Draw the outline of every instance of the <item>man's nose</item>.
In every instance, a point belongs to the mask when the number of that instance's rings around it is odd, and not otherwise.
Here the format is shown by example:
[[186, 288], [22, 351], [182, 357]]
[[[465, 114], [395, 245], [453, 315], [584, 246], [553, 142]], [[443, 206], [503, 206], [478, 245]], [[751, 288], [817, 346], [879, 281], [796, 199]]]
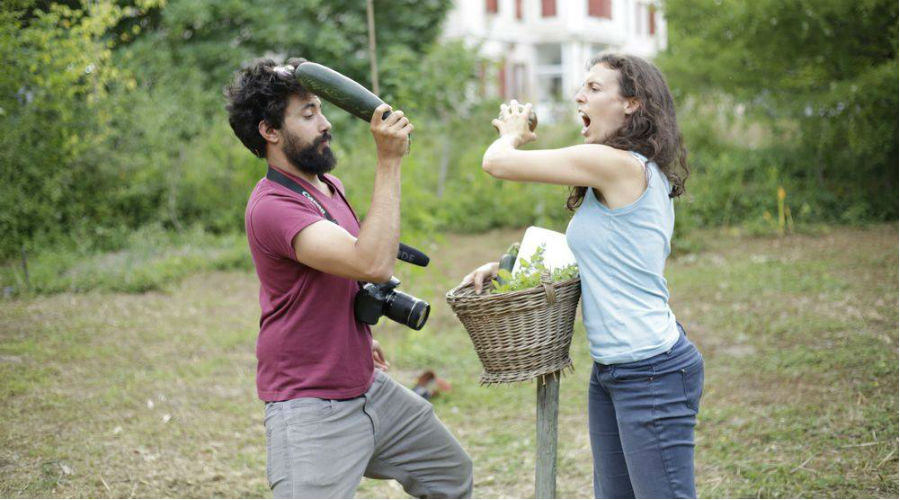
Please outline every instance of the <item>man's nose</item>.
[[323, 114], [322, 117], [319, 131], [322, 133], [326, 132], [330, 132], [332, 126], [331, 124]]

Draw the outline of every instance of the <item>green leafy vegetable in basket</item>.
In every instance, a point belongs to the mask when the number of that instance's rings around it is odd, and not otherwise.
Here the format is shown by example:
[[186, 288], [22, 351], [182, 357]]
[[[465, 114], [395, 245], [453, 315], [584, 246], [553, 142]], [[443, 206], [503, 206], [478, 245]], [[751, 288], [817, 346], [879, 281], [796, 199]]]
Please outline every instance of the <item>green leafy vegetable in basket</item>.
[[[547, 245], [542, 244], [535, 251], [530, 259], [522, 259], [518, 272], [514, 275], [508, 270], [501, 267], [498, 272], [497, 279], [492, 281], [493, 286], [491, 293], [495, 294], [527, 289], [539, 286], [541, 282], [541, 274], [548, 271], [544, 261], [544, 253]], [[552, 270], [550, 274], [553, 282], [572, 279], [578, 276], [578, 269], [575, 263], [570, 265]]]

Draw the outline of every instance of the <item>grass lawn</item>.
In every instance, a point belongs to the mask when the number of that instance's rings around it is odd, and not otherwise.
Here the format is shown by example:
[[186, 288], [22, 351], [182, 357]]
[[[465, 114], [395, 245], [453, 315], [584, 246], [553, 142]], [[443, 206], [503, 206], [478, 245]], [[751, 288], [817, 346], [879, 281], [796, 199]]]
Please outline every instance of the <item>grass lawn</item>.
[[[698, 493], [704, 497], [898, 497], [898, 228], [893, 224], [863, 228], [834, 228], [782, 238], [754, 238], [721, 231], [696, 233], [696, 252], [676, 255], [667, 266], [673, 309], [706, 360], [706, 384], [698, 423], [696, 457]], [[255, 395], [255, 340], [258, 322], [257, 281], [252, 271], [207, 271], [142, 294], [97, 291], [4, 299], [0, 308], [0, 497], [266, 497], [263, 407]], [[463, 329], [442, 297], [472, 267], [498, 257], [523, 231], [498, 231], [475, 236], [448, 236], [428, 249], [433, 264], [425, 270], [398, 263], [403, 290], [432, 302], [432, 316], [423, 332], [413, 332], [383, 319], [375, 331], [393, 365], [392, 376], [409, 386], [422, 369], [432, 369], [453, 383], [453, 391], [434, 400], [437, 412], [474, 459], [477, 497], [528, 497], [533, 495], [535, 384], [479, 387], [480, 364]], [[579, 321], [572, 350], [576, 371], [562, 380], [557, 494], [562, 497], [591, 497], [591, 456], [586, 425], [586, 388], [591, 363]], [[406, 497], [395, 482], [364, 480], [357, 497]]]

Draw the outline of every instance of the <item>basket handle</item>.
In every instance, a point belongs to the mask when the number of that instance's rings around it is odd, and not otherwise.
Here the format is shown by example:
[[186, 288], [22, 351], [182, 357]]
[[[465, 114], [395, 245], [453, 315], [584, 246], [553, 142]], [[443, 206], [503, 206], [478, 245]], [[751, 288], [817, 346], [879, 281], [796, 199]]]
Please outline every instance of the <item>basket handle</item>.
[[555, 288], [552, 283], [550, 272], [544, 271], [541, 275], [541, 285], [543, 286], [546, 298], [549, 304], [553, 304], [557, 301], [557, 297]]

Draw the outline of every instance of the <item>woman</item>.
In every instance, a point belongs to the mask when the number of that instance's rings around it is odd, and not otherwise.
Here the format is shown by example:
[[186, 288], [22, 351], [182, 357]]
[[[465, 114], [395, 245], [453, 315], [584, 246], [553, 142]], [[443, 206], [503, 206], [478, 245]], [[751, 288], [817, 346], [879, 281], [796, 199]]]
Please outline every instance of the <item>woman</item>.
[[[693, 465], [694, 431], [703, 381], [703, 360], [668, 306], [668, 286], [663, 274], [674, 225], [673, 198], [683, 195], [688, 169], [671, 94], [658, 68], [634, 56], [604, 55], [592, 59], [586, 79], [575, 98], [585, 144], [554, 150], [521, 151], [516, 148], [536, 138], [526, 125], [531, 104], [521, 105], [514, 100], [501, 106], [500, 118], [493, 121], [501, 135], [484, 153], [483, 169], [496, 178], [524, 182], [538, 182], [574, 186], [566, 206], [575, 212], [566, 232], [567, 241], [577, 261], [581, 278], [583, 318], [594, 363], [589, 390], [589, 429], [594, 460], [594, 491], [597, 498], [671, 498], [696, 496]], [[464, 278], [463, 283], [473, 282], [479, 294], [485, 280], [497, 274], [498, 262], [483, 265]]]

